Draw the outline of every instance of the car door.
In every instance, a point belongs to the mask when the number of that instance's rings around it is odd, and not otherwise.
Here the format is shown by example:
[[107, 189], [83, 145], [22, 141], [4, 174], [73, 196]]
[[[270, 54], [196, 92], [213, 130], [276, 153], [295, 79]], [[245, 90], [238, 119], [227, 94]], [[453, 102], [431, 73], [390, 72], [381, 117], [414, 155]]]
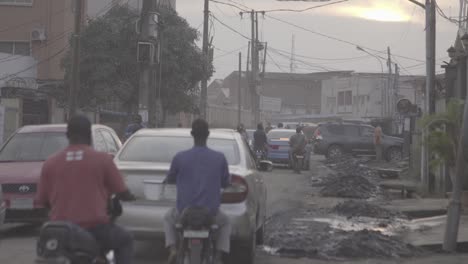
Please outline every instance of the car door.
[[98, 130], [94, 130], [93, 135], [93, 146], [96, 151], [103, 152], [108, 152], [106, 144], [103, 136], [100, 129], [96, 129]]
[[375, 155], [374, 138], [374, 128], [370, 126], [361, 126], [360, 131], [359, 143], [363, 153], [371, 155]]
[[348, 147], [346, 148], [350, 150], [354, 153], [360, 154], [362, 151], [361, 144], [359, 144], [360, 135], [360, 131], [359, 126], [351, 124], [343, 126], [344, 134], [345, 145]]
[[263, 223], [263, 222], [266, 217], [266, 196], [267, 192], [263, 176], [257, 169], [257, 162], [252, 151], [249, 149], [248, 145], [244, 142], [246, 161], [247, 167], [252, 175], [254, 181], [255, 191], [255, 196], [257, 204], [257, 211], [258, 215], [257, 220], [257, 227], [260, 227]]
[[107, 148], [107, 152], [112, 155], [114, 155], [118, 152], [119, 148], [118, 144], [113, 137], [111, 132], [109, 130], [105, 129], [100, 129], [100, 131], [102, 135]]

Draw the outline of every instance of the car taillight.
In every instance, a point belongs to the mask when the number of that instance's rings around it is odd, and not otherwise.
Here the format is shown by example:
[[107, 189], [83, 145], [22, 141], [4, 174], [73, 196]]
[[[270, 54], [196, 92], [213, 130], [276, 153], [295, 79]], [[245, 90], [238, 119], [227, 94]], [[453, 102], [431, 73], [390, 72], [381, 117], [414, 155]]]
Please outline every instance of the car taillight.
[[248, 192], [249, 190], [248, 185], [246, 181], [243, 177], [236, 175], [231, 175], [231, 186], [230, 186], [223, 191], [222, 196], [222, 203], [239, 203], [244, 201], [247, 197]]
[[274, 150], [278, 150], [279, 148], [279, 146], [277, 145], [270, 145], [269, 147]]

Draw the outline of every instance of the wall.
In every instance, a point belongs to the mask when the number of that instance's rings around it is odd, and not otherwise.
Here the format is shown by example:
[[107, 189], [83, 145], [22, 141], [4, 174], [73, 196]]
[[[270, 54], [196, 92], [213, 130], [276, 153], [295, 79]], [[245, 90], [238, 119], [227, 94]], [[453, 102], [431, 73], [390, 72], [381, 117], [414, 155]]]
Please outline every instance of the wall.
[[[0, 41], [13, 41], [30, 42], [32, 30], [38, 28], [44, 28], [48, 39], [44, 41], [35, 41], [31, 42], [32, 56], [41, 63], [37, 67], [38, 79], [63, 79], [64, 72], [60, 67], [60, 63], [67, 50], [60, 52], [68, 47], [68, 38], [73, 27], [73, 17], [71, 7], [71, 0], [34, 0], [32, 6], [23, 6], [1, 5], [0, 12], [0, 23], [5, 30], [0, 33]], [[36, 63], [31, 63], [29, 66], [35, 68]], [[22, 23], [24, 26], [19, 27]]]
[[[0, 104], [1, 105], [5, 108], [4, 125], [3, 132], [3, 140], [7, 139], [21, 126], [20, 122], [21, 112], [21, 100], [16, 98], [12, 99], [8, 99], [2, 98]], [[2, 140], [1, 138], [0, 141]]]

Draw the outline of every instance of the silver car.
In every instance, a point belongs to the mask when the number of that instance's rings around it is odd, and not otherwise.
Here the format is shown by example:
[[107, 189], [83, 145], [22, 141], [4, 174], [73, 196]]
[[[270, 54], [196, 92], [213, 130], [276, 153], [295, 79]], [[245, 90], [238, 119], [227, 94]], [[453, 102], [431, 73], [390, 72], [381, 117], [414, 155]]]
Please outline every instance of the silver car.
[[[122, 225], [134, 233], [136, 239], [164, 239], [163, 218], [169, 209], [175, 206], [175, 187], [169, 188], [171, 195], [165, 196], [165, 199], [150, 199], [145, 191], [148, 182], [161, 182], [166, 176], [173, 158], [178, 152], [192, 148], [193, 142], [189, 129], [143, 129], [134, 134], [124, 145], [115, 157], [115, 161], [132, 193], [138, 197], [137, 201], [124, 204], [124, 213], [118, 221]], [[233, 225], [231, 251], [237, 262], [245, 264], [254, 262], [255, 250], [257, 244], [263, 243], [263, 232], [266, 219], [266, 188], [263, 181], [263, 176], [258, 171], [256, 162], [250, 151], [248, 146], [234, 130], [211, 130], [208, 142], [209, 147], [224, 154], [228, 162], [233, 183], [244, 188], [236, 188], [224, 190], [221, 210], [228, 215]]]

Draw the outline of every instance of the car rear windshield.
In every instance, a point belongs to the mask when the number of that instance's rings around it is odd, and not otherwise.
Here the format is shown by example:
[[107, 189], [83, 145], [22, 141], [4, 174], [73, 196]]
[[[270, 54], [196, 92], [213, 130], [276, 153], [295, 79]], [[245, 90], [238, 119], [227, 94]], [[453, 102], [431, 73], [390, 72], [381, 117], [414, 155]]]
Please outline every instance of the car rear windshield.
[[43, 161], [53, 154], [63, 149], [68, 145], [68, 141], [66, 137], [65, 133], [53, 132], [40, 132], [36, 133], [18, 133], [13, 136], [0, 151], [0, 162], [11, 161]]
[[270, 131], [267, 135], [268, 138], [271, 139], [280, 139], [285, 138], [289, 139], [290, 137], [296, 133], [295, 130], [290, 130], [292, 131]]
[[[189, 137], [141, 136], [137, 136], [130, 140], [123, 149], [119, 157], [120, 161], [147, 162], [170, 163], [176, 154], [182, 151], [190, 149], [193, 144], [193, 139]], [[216, 151], [218, 151], [224, 154], [229, 165], [239, 165], [240, 159], [239, 149], [236, 140], [224, 139], [212, 139], [208, 139], [208, 147]]]

